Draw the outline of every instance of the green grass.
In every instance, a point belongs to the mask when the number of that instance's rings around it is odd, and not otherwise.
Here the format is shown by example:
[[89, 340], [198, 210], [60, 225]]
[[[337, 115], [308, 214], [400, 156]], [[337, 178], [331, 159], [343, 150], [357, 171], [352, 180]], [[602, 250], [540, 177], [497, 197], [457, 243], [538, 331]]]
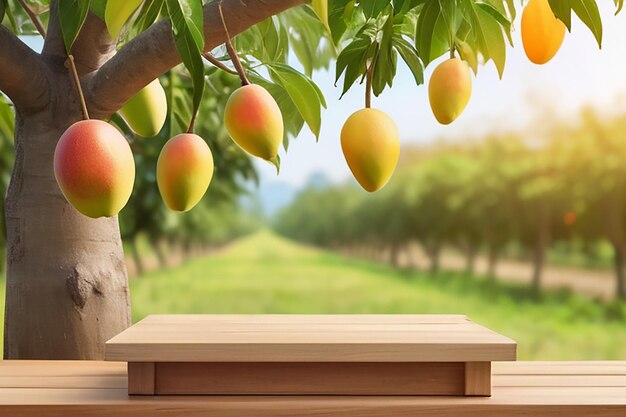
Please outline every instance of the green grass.
[[131, 282], [134, 321], [153, 313], [459, 313], [517, 340], [520, 359], [547, 360], [570, 359], [623, 359], [626, 355], [626, 322], [624, 305], [605, 305], [567, 293], [554, 294], [535, 297], [522, 287], [491, 283], [455, 273], [442, 273], [434, 278], [423, 272], [397, 270], [370, 262], [344, 258], [332, 253], [305, 247], [282, 239], [268, 232], [261, 232], [236, 243], [223, 253], [211, 258], [194, 260], [175, 269], [151, 272]]
[[[395, 270], [384, 265], [342, 257], [332, 253], [306, 247], [282, 239], [268, 232], [261, 232], [237, 242], [223, 252], [212, 257], [194, 260], [176, 268], [151, 272], [130, 281], [134, 321], [153, 313], [454, 313], [465, 314], [476, 321], [517, 340], [520, 359], [546, 360], [573, 359], [624, 359], [626, 355], [626, 306], [617, 304], [605, 305], [567, 293], [550, 294], [537, 298], [521, 286], [494, 284], [458, 273], [445, 273], [432, 277], [423, 272]], [[0, 281], [0, 319], [3, 313], [4, 287]]]

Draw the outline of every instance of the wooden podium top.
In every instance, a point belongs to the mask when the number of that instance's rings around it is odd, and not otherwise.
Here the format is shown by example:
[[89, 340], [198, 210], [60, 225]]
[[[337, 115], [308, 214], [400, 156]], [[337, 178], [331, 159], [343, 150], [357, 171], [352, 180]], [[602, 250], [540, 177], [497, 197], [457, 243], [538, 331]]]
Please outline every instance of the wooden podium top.
[[106, 342], [106, 360], [133, 362], [467, 362], [512, 361], [516, 359], [516, 342], [477, 324], [462, 315], [151, 315]]

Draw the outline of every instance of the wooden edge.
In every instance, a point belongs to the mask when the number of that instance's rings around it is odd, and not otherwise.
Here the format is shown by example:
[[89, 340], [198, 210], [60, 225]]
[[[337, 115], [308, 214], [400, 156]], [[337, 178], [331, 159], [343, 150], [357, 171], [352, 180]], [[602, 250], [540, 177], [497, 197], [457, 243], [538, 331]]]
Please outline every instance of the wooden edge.
[[491, 396], [491, 362], [465, 362], [465, 396]]
[[155, 395], [155, 362], [128, 362], [128, 395]]

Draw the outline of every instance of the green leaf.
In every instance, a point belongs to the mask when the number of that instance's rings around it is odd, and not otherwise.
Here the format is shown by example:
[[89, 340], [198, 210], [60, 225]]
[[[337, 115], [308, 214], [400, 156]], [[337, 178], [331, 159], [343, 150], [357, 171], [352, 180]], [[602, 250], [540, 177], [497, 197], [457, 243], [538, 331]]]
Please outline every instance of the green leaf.
[[[368, 50], [369, 50], [372, 44], [372, 40], [368, 37], [362, 37], [364, 36], [356, 38], [342, 50], [337, 59], [336, 64], [336, 70], [335, 85], [345, 70], [346, 70], [350, 64], [352, 67], [357, 66], [365, 68]], [[349, 89], [358, 76], [358, 72], [356, 77], [348, 77], [347, 73], [345, 79], [352, 78], [349, 83], [348, 88]], [[344, 89], [344, 93], [348, 91]]]
[[144, 31], [154, 23], [159, 16], [163, 7], [164, 0], [149, 0], [144, 3], [137, 19], [133, 26], [134, 32], [136, 34], [142, 33]]
[[359, 9], [362, 10], [366, 18], [377, 18], [385, 8], [390, 4], [390, 0], [359, 0]]
[[3, 136], [12, 140], [14, 136], [15, 120], [15, 116], [12, 107], [8, 101], [0, 94], [0, 136]]
[[323, 24], [330, 30], [328, 16], [328, 4], [329, 0], [312, 0], [312, 7], [315, 13]]
[[411, 71], [415, 79], [417, 86], [424, 83], [423, 65], [419, 58], [418, 53], [414, 46], [400, 35], [393, 36], [393, 46], [398, 52]]
[[[193, 106], [193, 110], [192, 114], [196, 114], [200, 105], [205, 85], [204, 78], [204, 65], [201, 55], [203, 44], [199, 45], [194, 33], [197, 29], [190, 19], [185, 18], [185, 13], [190, 13], [191, 7], [185, 9], [181, 8], [181, 3], [188, 3], [178, 0], [168, 0], [166, 2], [168, 13], [172, 22], [172, 28], [175, 44], [183, 63], [187, 69], [191, 76], [193, 88], [193, 95], [192, 100]], [[200, 12], [202, 12], [201, 1], [191, 3], [200, 4]]]
[[567, 28], [567, 29], [571, 31], [571, 7], [570, 0], [549, 0], [550, 6], [556, 17], [563, 21]]
[[97, 17], [104, 21], [105, 17], [105, 12], [107, 0], [91, 0], [90, 9]]
[[392, 46], [393, 34], [393, 16], [389, 14], [382, 29], [382, 35], [380, 39], [377, 55], [374, 62], [375, 65], [373, 69], [372, 90], [375, 96], [379, 96], [388, 84], [391, 88], [396, 69], [394, 63]]
[[199, 51], [202, 51], [204, 47], [204, 31], [203, 20], [204, 20], [202, 4], [202, 0], [167, 0], [167, 7], [172, 23], [172, 27], [175, 37], [177, 32], [183, 28], [186, 28]]
[[441, 9], [438, 0], [430, 0], [424, 7], [419, 16], [417, 23], [415, 45], [425, 66], [450, 49], [450, 32], [441, 14]]
[[300, 114], [315, 136], [318, 139], [321, 126], [321, 108], [322, 102], [319, 97], [320, 91], [313, 86], [313, 82], [307, 77], [285, 64], [276, 63], [267, 65], [273, 80], [285, 89], [293, 101]]
[[58, 2], [59, 19], [64, 42], [68, 56], [71, 52], [71, 48], [85, 21], [89, 10], [90, 4], [90, 0], [64, 0]]
[[7, 6], [8, 8], [7, 0], [0, 0], [0, 23], [3, 20], [6, 12]]
[[581, 20], [591, 31], [596, 39], [600, 49], [602, 44], [603, 29], [600, 14], [595, 0], [569, 0], [571, 4], [572, 9]]
[[472, 47], [466, 42], [457, 39], [456, 42], [458, 52], [461, 58], [468, 63], [475, 75], [478, 71], [478, 61], [476, 53]]
[[498, 9], [491, 5], [486, 3], [477, 3], [477, 6], [490, 15], [499, 23], [507, 36], [510, 45], [513, 46], [513, 40], [511, 34], [511, 23], [505, 15], [501, 13]]
[[277, 175], [281, 174], [280, 173], [280, 170], [281, 160], [279, 155], [277, 154], [276, 156], [269, 160], [267, 161], [269, 162], [273, 165], [274, 165], [277, 171]]
[[350, 19], [355, 5], [355, 0], [333, 0], [329, 5], [328, 23], [331, 31], [331, 37], [334, 43], [338, 44], [343, 35], [346, 31], [347, 27], [347, 23]]
[[474, 22], [477, 41], [481, 53], [485, 60], [492, 60], [497, 68], [500, 78], [502, 78], [506, 60], [506, 45], [500, 24], [487, 12], [481, 8], [477, 7], [471, 8], [475, 14]]

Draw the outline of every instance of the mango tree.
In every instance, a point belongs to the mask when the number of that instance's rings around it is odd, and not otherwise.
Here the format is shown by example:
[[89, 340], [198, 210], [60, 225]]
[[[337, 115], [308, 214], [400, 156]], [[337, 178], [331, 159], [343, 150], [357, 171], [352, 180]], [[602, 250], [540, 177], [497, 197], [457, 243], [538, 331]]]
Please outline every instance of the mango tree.
[[[468, 103], [470, 90], [469, 66], [476, 72], [478, 61], [493, 61], [502, 75], [516, 4], [511, 0], [314, 0], [312, 8], [301, 0], [221, 0], [204, 3], [200, 0], [44, 0], [28, 1], [0, 0], [0, 89], [15, 105], [15, 164], [6, 199], [7, 249], [7, 287], [5, 351], [6, 358], [102, 358], [104, 342], [130, 324], [130, 301], [117, 215], [130, 196], [135, 172], [132, 151], [119, 131], [109, 123], [118, 110], [134, 129], [152, 134], [163, 121], [163, 95], [154, 80], [182, 61], [190, 75], [194, 90], [187, 99], [191, 109], [182, 129], [162, 148], [157, 175], [158, 188], [169, 208], [186, 211], [200, 201], [212, 177], [214, 154], [194, 128], [196, 118], [212, 117], [198, 112], [205, 89], [205, 59], [222, 71], [237, 72], [243, 86], [234, 92], [225, 106], [224, 123], [232, 139], [244, 150], [279, 167], [278, 147], [306, 125], [318, 137], [324, 97], [308, 75], [337, 52], [336, 75], [344, 78], [342, 92], [348, 91], [358, 79], [365, 84], [365, 110], [355, 114], [360, 123], [347, 122], [341, 135], [344, 154], [352, 172], [367, 190], [380, 189], [388, 180], [398, 159], [398, 144], [391, 117], [371, 109], [371, 93], [377, 96], [393, 83], [399, 57], [408, 65], [418, 84], [423, 83], [423, 68], [441, 55], [450, 54], [429, 87], [434, 114], [445, 124], [456, 119]], [[550, 59], [560, 45], [560, 36], [546, 35], [545, 43], [531, 36], [537, 24], [548, 34], [570, 27], [573, 10], [601, 42], [602, 28], [595, 0], [531, 0], [522, 33], [527, 54]], [[45, 37], [42, 53], [34, 52], [16, 36], [35, 29]], [[291, 50], [301, 64], [304, 74], [288, 65]]]

